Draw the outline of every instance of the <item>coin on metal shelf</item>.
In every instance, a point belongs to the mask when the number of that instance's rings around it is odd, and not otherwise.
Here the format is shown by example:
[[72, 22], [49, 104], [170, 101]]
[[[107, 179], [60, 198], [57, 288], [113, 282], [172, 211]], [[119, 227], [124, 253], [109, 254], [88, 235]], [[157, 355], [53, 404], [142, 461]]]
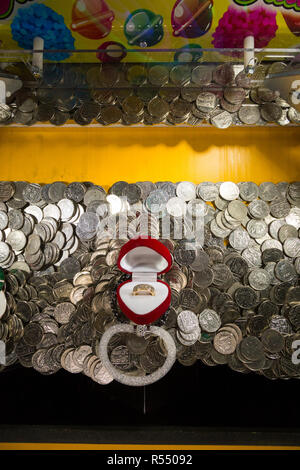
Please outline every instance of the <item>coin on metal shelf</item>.
[[191, 110], [191, 104], [181, 99], [176, 99], [178, 100], [174, 100], [170, 105], [170, 110], [172, 114], [176, 117], [181, 118], [187, 118]]
[[246, 94], [244, 89], [243, 88], [235, 87], [226, 87], [224, 91], [224, 98], [230, 103], [234, 105], [241, 103], [245, 98]]
[[227, 101], [223, 98], [222, 98], [220, 102], [221, 107], [226, 111], [232, 114], [238, 112], [242, 104], [243, 103], [233, 104], [232, 104]]
[[281, 107], [274, 103], [266, 103], [261, 106], [260, 111], [261, 109], [261, 115], [264, 120], [268, 122], [275, 122], [279, 120], [282, 116], [282, 111]]
[[213, 72], [213, 80], [219, 85], [223, 86], [227, 86], [231, 84], [233, 82], [235, 75], [233, 67], [231, 63], [226, 63], [216, 67]]
[[185, 201], [189, 201], [195, 198], [196, 194], [196, 191], [195, 186], [193, 183], [189, 182], [180, 182], [177, 186], [176, 190], [177, 196]]
[[171, 69], [170, 74], [170, 78], [174, 85], [181, 86], [188, 81], [189, 81], [190, 77], [190, 67], [187, 65], [176, 65]]
[[191, 77], [193, 82], [198, 85], [203, 86], [208, 85], [211, 83], [212, 79], [212, 70], [211, 68], [206, 66], [198, 65], [192, 69], [192, 73]]
[[295, 109], [296, 108], [290, 107], [288, 111], [288, 117], [291, 122], [295, 124], [300, 124], [300, 112]]
[[160, 88], [159, 91], [159, 95], [161, 98], [169, 103], [178, 98], [179, 98], [180, 94], [180, 88], [175, 86], [171, 84], [172, 85], [167, 84], [167, 85]]
[[132, 114], [137, 116], [141, 114], [142, 113], [144, 109], [144, 105], [141, 99], [135, 96], [129, 96], [129, 97], [125, 99], [122, 103], [122, 107], [124, 112], [130, 115]]
[[160, 119], [161, 120], [165, 118], [169, 111], [169, 106], [167, 102], [158, 97], [154, 97], [148, 104], [147, 108], [150, 115]]
[[197, 98], [201, 90], [198, 86], [192, 83], [188, 83], [190, 84], [187, 84], [181, 88], [181, 97], [186, 101], [190, 102], [194, 102]]
[[61, 126], [65, 124], [70, 118], [70, 117], [69, 113], [56, 110], [55, 110], [52, 116], [49, 120], [50, 123], [56, 126]]
[[227, 111], [223, 110], [218, 110], [220, 111], [216, 111], [211, 115], [210, 120], [212, 124], [216, 127], [220, 129], [224, 129], [230, 127], [232, 124], [232, 118], [231, 114]]
[[203, 112], [210, 112], [214, 110], [216, 108], [217, 104], [217, 98], [215, 94], [208, 92], [200, 92], [196, 100], [196, 105], [198, 109], [199, 110]]
[[153, 65], [149, 70], [149, 80], [152, 85], [158, 86], [162, 86], [166, 84], [168, 82], [169, 78], [169, 72], [168, 67], [161, 65]]
[[135, 65], [130, 66], [127, 72], [127, 78], [129, 82], [133, 85], [140, 85], [146, 82], [147, 78], [147, 72], [144, 66], [142, 65], [137, 64]]
[[239, 119], [245, 124], [249, 125], [253, 125], [258, 123], [260, 119], [260, 111], [258, 106], [252, 105], [244, 105], [239, 109], [238, 113]]
[[226, 200], [231, 201], [238, 198], [239, 194], [239, 189], [237, 185], [235, 183], [231, 182], [225, 182], [220, 185], [220, 189], [219, 189], [221, 197]]

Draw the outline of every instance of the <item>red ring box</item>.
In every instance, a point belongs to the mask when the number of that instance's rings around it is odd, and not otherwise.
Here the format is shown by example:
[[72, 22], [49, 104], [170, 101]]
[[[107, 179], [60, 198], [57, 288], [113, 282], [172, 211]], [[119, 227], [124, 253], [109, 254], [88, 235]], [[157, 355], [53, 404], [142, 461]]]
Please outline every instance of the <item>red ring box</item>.
[[[142, 325], [149, 324], [155, 321], [163, 315], [169, 307], [171, 300], [171, 290], [168, 284], [158, 279], [157, 276], [170, 270], [172, 263], [172, 257], [169, 251], [162, 243], [155, 239], [148, 237], [141, 237], [132, 239], [121, 248], [118, 260], [118, 266], [121, 271], [132, 274], [131, 279], [119, 285], [117, 289], [117, 297], [119, 305], [123, 313], [132, 321], [137, 324]], [[132, 295], [132, 291], [135, 285], [146, 283], [154, 287], [155, 291], [155, 296], [145, 295]]]

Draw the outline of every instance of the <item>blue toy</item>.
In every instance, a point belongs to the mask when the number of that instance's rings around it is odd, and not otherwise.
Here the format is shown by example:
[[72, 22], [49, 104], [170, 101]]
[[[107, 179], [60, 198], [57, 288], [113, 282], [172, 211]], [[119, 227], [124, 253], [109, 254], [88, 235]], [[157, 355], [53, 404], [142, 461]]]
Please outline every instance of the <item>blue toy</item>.
[[[71, 34], [70, 30], [66, 27], [63, 17], [50, 8], [42, 4], [33, 4], [26, 8], [19, 9], [11, 25], [12, 35], [13, 39], [18, 42], [19, 46], [25, 49], [33, 49], [33, 41], [35, 37], [40, 37], [44, 39], [44, 50], [73, 50], [75, 41]], [[69, 57], [71, 53], [63, 52], [44, 53], [47, 60], [60, 61]]]

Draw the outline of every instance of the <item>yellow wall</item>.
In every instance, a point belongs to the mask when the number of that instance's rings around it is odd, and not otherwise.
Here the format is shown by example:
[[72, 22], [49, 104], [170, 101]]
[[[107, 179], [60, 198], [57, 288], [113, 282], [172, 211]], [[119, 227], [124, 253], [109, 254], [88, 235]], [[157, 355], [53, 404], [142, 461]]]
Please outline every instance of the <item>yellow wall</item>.
[[131, 182], [145, 180], [169, 180], [173, 181], [190, 180], [195, 182], [232, 180], [237, 181], [252, 180], [257, 182], [266, 181], [287, 181], [300, 180], [300, 133], [298, 128], [234, 128], [223, 131], [210, 128], [57, 128], [0, 128], [0, 152], [1, 157], [0, 180], [23, 180], [44, 183], [60, 180], [68, 182], [75, 181], [92, 181], [107, 187], [116, 181], [122, 179]]

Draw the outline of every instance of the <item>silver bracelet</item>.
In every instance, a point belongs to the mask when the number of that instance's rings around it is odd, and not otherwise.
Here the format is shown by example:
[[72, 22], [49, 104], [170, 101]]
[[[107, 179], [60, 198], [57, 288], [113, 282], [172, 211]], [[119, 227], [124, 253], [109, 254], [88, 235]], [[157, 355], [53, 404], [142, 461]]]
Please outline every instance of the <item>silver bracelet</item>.
[[176, 359], [176, 347], [173, 338], [167, 331], [160, 327], [152, 326], [149, 327], [148, 331], [153, 334], [160, 337], [164, 342], [167, 353], [166, 359], [163, 365], [159, 369], [148, 375], [140, 377], [132, 376], [128, 375], [122, 371], [113, 366], [108, 355], [108, 345], [111, 338], [118, 333], [135, 333], [135, 325], [131, 324], [119, 324], [110, 327], [106, 330], [101, 339], [99, 345], [99, 356], [104, 367], [105, 367], [115, 380], [123, 384], [133, 386], [142, 386], [154, 383], [166, 375], [172, 367]]

